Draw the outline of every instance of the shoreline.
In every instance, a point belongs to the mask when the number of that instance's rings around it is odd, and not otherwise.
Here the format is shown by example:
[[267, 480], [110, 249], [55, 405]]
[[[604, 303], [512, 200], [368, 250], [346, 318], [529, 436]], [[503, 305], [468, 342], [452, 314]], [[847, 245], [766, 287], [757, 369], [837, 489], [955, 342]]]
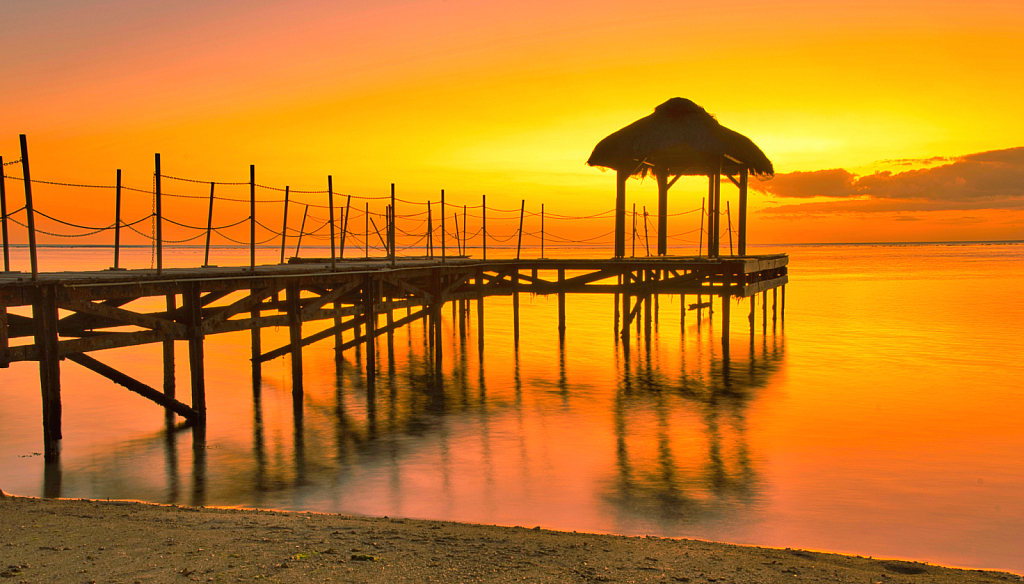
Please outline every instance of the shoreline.
[[876, 559], [831, 553], [758, 547], [686, 539], [592, 534], [426, 520], [369, 517], [299, 512], [157, 505], [139, 502], [71, 499], [41, 499], [4, 495], [0, 490], [0, 575], [12, 582], [233, 582], [254, 580], [276, 582], [568, 582], [788, 582], [792, 581], [882, 583], [1023, 582], [1024, 577], [1006, 572], [952, 568], [911, 561]]

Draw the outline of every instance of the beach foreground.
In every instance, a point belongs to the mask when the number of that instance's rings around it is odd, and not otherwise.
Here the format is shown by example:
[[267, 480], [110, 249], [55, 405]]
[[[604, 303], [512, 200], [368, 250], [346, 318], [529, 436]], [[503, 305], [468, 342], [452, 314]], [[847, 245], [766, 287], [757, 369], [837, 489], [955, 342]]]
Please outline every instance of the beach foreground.
[[912, 562], [881, 560], [824, 553], [749, 547], [689, 540], [569, 533], [519, 527], [503, 527], [434, 521], [267, 511], [162, 506], [132, 502], [41, 499], [0, 496], [0, 575], [12, 582], [231, 582], [255, 580], [277, 582], [591, 582], [859, 582], [990, 582], [1021, 581], [1020, 576], [997, 572], [953, 569]]

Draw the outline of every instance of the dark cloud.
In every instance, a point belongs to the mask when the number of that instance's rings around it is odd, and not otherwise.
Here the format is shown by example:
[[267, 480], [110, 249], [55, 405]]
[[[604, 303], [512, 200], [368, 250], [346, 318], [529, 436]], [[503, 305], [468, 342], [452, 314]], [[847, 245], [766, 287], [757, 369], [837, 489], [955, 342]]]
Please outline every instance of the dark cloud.
[[751, 184], [754, 189], [782, 198], [826, 197], [846, 200], [788, 205], [765, 210], [769, 212], [794, 213], [914, 211], [961, 209], [999, 209], [1024, 207], [1024, 147], [979, 153], [956, 158], [952, 162], [935, 167], [894, 173], [887, 171], [861, 176], [839, 169], [779, 174], [771, 181]]

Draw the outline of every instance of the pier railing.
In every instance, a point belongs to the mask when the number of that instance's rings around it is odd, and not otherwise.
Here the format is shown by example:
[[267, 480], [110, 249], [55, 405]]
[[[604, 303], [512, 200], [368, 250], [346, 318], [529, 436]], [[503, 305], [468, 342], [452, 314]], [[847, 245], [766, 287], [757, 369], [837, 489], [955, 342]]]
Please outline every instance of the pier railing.
[[[529, 209], [524, 199], [517, 210], [488, 206], [484, 194], [478, 204], [452, 201], [441, 189], [437, 200], [418, 201], [397, 197], [394, 183], [389, 196], [371, 197], [334, 192], [333, 176], [327, 176], [325, 190], [303, 190], [257, 183], [255, 166], [250, 166], [248, 181], [223, 182], [175, 176], [163, 172], [159, 153], [154, 156], [154, 169], [148, 189], [123, 183], [121, 170], [117, 168], [114, 184], [89, 184], [32, 178], [26, 137], [22, 134], [20, 159], [6, 161], [0, 156], [0, 228], [2, 232], [4, 271], [12, 271], [11, 247], [28, 245], [30, 270], [34, 279], [40, 270], [37, 251], [40, 237], [112, 246], [112, 269], [122, 269], [122, 251], [130, 241], [150, 247], [150, 268], [162, 271], [164, 246], [203, 245], [205, 266], [210, 265], [211, 246], [248, 246], [251, 268], [256, 266], [256, 249], [279, 248], [279, 262], [301, 257], [316, 247], [322, 260], [323, 248], [330, 247], [330, 263], [353, 258], [447, 257], [468, 255], [471, 249], [487, 258], [488, 249], [521, 258], [525, 249], [543, 258], [551, 249], [613, 249], [613, 230], [602, 231], [602, 223], [612, 227], [614, 208], [587, 215], [560, 214], [545, 208], [544, 202]], [[70, 190], [66, 197], [83, 196], [95, 201], [96, 190], [112, 192], [109, 223], [93, 224], [53, 209], [43, 209], [33, 204], [33, 187]], [[699, 256], [706, 250], [709, 222], [703, 203], [701, 207], [673, 213], [669, 217], [687, 216], [692, 228], [667, 235], [676, 251]], [[634, 205], [632, 213], [632, 257], [652, 255], [650, 241], [660, 217]], [[732, 226], [727, 203], [724, 215], [727, 227], [720, 237], [732, 247]], [[13, 185], [23, 183], [24, 203], [15, 209]], [[12, 226], [25, 230], [21, 243], [11, 242]], [[172, 200], [186, 203], [172, 212], [165, 205]], [[126, 216], [124, 207], [130, 207], [136, 215]]]

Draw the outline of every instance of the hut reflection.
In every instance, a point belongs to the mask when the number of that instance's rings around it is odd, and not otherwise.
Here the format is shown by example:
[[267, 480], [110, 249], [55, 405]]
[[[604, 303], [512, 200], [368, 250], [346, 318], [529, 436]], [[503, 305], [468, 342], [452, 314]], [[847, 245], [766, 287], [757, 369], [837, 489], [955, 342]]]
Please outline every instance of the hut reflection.
[[640, 520], [657, 524], [667, 532], [673, 527], [726, 519], [756, 499], [759, 485], [756, 470], [751, 462], [747, 442], [746, 411], [750, 402], [781, 368], [784, 356], [783, 343], [777, 339], [771, 347], [766, 344], [744, 356], [725, 357], [702, 345], [691, 355], [683, 354], [679, 374], [671, 375], [658, 366], [654, 349], [631, 360], [627, 357], [621, 362], [620, 379], [613, 408], [617, 475], [607, 486], [603, 498], [622, 520]]

